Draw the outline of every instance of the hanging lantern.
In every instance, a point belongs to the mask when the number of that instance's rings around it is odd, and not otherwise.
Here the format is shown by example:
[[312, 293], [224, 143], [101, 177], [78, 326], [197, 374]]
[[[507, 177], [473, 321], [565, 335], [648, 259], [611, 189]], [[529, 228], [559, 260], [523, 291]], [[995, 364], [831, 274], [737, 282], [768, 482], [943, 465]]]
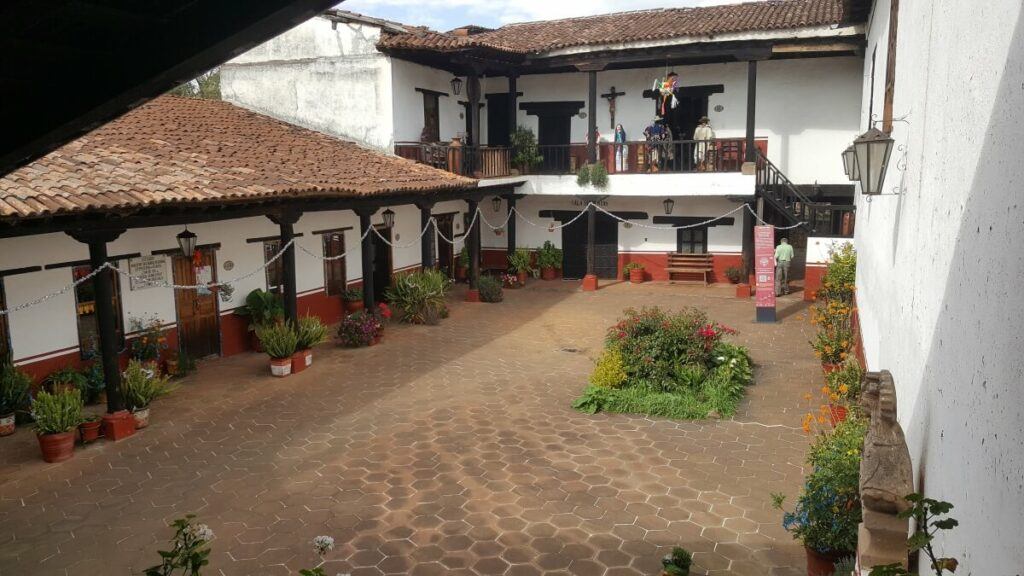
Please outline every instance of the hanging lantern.
[[450, 83], [452, 91], [456, 96], [460, 95], [463, 83], [462, 79], [456, 76], [451, 79]]
[[394, 226], [394, 222], [395, 214], [389, 207], [382, 214], [383, 223], [386, 228], [390, 228]]
[[492, 200], [492, 205], [493, 209], [495, 212], [499, 212], [501, 208], [502, 202], [501, 198], [499, 196], [495, 196]]
[[178, 244], [184, 257], [191, 258], [194, 256], [195, 252], [197, 236], [186, 228], [176, 236]]
[[666, 215], [672, 214], [674, 207], [674, 201], [670, 198], [666, 198], [663, 202], [664, 209]]
[[856, 156], [857, 176], [861, 184], [862, 194], [869, 195], [877, 195], [881, 193], [882, 186], [885, 180], [886, 172], [894, 141], [891, 137], [876, 128], [872, 128], [854, 141], [854, 147]]
[[855, 181], [859, 179], [859, 173], [857, 163], [856, 151], [853, 145], [850, 145], [842, 154], [844, 170], [850, 181]]

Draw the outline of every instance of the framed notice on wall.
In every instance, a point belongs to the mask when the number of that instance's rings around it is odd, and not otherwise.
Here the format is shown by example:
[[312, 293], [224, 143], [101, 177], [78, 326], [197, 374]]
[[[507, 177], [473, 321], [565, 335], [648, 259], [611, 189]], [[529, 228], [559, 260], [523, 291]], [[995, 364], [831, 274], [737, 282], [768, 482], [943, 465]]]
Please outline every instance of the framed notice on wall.
[[129, 270], [132, 275], [131, 282], [131, 290], [136, 291], [155, 287], [167, 282], [167, 268], [166, 257], [162, 255], [148, 255], [129, 259]]
[[754, 237], [757, 322], [776, 322], [775, 272], [774, 246], [774, 226], [754, 226]]

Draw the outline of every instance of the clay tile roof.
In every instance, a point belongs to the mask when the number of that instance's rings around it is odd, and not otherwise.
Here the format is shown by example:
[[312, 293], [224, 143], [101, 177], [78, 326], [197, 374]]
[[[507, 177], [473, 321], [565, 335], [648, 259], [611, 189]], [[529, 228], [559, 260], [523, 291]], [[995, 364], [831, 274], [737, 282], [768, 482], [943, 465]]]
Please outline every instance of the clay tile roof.
[[378, 45], [382, 48], [454, 51], [472, 48], [486, 48], [516, 54], [536, 54], [567, 47], [692, 37], [706, 37], [724, 34], [792, 29], [849, 23], [853, 16], [847, 8], [848, 0], [766, 0], [757, 2], [705, 7], [644, 10], [566, 19], [510, 24], [494, 30], [463, 36], [426, 30], [384, 35]]
[[72, 212], [129, 209], [162, 203], [219, 203], [285, 196], [348, 197], [470, 188], [476, 181], [368, 149], [307, 129], [301, 128], [219, 101], [162, 96], [0, 179], [0, 221]]

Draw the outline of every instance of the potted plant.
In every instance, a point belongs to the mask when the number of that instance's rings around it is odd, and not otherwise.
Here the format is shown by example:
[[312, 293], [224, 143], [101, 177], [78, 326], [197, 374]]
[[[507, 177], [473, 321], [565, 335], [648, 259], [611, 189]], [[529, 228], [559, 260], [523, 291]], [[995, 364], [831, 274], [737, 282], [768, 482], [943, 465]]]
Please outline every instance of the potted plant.
[[495, 303], [503, 301], [503, 294], [502, 283], [496, 278], [492, 276], [481, 276], [478, 283], [478, 287], [481, 302]]
[[97, 440], [99, 437], [102, 423], [100, 417], [96, 415], [84, 416], [78, 427], [79, 436], [83, 444], [87, 444]]
[[852, 306], [847, 302], [840, 300], [829, 300], [815, 306], [812, 310], [811, 317], [812, 323], [818, 326], [818, 331], [815, 338], [811, 343], [816, 355], [821, 363], [823, 371], [827, 374], [840, 370], [848, 357], [854, 340], [851, 324]]
[[586, 188], [589, 185], [598, 190], [604, 190], [608, 187], [609, 177], [607, 169], [602, 162], [593, 164], [587, 164], [580, 167], [577, 172], [577, 185], [582, 188]]
[[126, 406], [132, 413], [137, 430], [147, 427], [149, 423], [150, 412], [149, 408], [152, 401], [159, 397], [170, 393], [169, 377], [160, 373], [153, 364], [147, 365], [136, 359], [131, 359], [122, 376], [122, 390]]
[[298, 339], [296, 332], [289, 326], [282, 323], [275, 323], [269, 325], [257, 326], [256, 333], [263, 349], [270, 358], [270, 369], [273, 376], [280, 377], [286, 377], [292, 373], [292, 356], [296, 350]]
[[246, 296], [246, 305], [236, 310], [237, 314], [248, 317], [249, 321], [248, 329], [250, 333], [251, 345], [254, 351], [261, 352], [261, 344], [256, 332], [257, 327], [283, 322], [284, 314], [284, 308], [280, 297], [276, 294], [260, 289], [255, 289]]
[[16, 412], [24, 410], [29, 402], [29, 392], [32, 382], [31, 377], [8, 362], [0, 362], [0, 436], [7, 436], [15, 433], [16, 423]]
[[83, 394], [83, 399], [84, 403], [89, 405], [106, 403], [106, 385], [105, 376], [101, 362], [97, 360], [92, 363], [84, 373], [86, 380], [86, 387]]
[[504, 288], [514, 289], [518, 289], [522, 286], [519, 281], [519, 277], [514, 274], [510, 274], [506, 273], [501, 275], [501, 281]]
[[685, 549], [681, 547], [674, 547], [671, 554], [665, 556], [662, 560], [663, 571], [661, 576], [689, 576], [692, 563], [692, 555]]
[[542, 280], [553, 280], [557, 278], [558, 271], [562, 268], [563, 257], [562, 250], [555, 247], [551, 241], [545, 241], [544, 245], [537, 251], [537, 264], [540, 268], [540, 272]]
[[738, 284], [742, 276], [742, 272], [740, 268], [735, 266], [731, 266], [726, 268], [724, 272], [730, 283], [734, 284]]
[[364, 305], [362, 290], [355, 288], [346, 288], [342, 295], [344, 306], [346, 313], [351, 314], [363, 309]]
[[784, 495], [772, 494], [773, 506], [783, 511], [783, 527], [803, 543], [807, 555], [808, 576], [833, 576], [836, 562], [853, 554], [857, 544], [858, 526], [862, 517], [859, 495], [859, 470], [867, 421], [859, 418], [850, 418], [835, 427], [832, 431], [820, 434], [812, 446], [807, 459], [812, 468], [794, 509], [790, 512], [783, 509]]
[[313, 359], [312, 348], [321, 343], [326, 339], [327, 330], [318, 316], [307, 316], [299, 319], [295, 329], [297, 338], [296, 343], [296, 351], [292, 356], [292, 373], [300, 372], [312, 364]]
[[72, 457], [75, 443], [75, 430], [82, 420], [82, 401], [80, 393], [76, 390], [66, 390], [53, 394], [43, 391], [39, 392], [32, 404], [32, 408], [37, 436], [44, 461], [51, 463], [64, 461]]
[[467, 272], [469, 265], [469, 257], [467, 248], [463, 246], [458, 255], [456, 270], [456, 281], [465, 281], [467, 278]]
[[45, 382], [50, 392], [55, 393], [72, 390], [79, 391], [85, 390], [88, 384], [86, 376], [70, 366], [65, 366], [47, 375]]
[[[386, 298], [395, 309], [401, 312], [401, 320], [406, 323], [421, 324], [437, 324], [442, 317], [447, 295], [451, 285], [451, 280], [445, 276], [443, 272], [433, 269], [427, 269], [396, 277], [386, 291]], [[382, 329], [383, 317], [378, 310], [378, 314], [373, 314]]]
[[624, 276], [628, 278], [631, 283], [638, 284], [643, 283], [645, 279], [644, 264], [637, 262], [631, 262], [624, 265], [623, 272]]
[[521, 173], [527, 174], [535, 167], [539, 165], [543, 162], [543, 157], [540, 153], [534, 132], [530, 129], [519, 125], [510, 136], [512, 163]]
[[509, 269], [516, 274], [520, 284], [525, 285], [527, 279], [532, 267], [532, 256], [531, 251], [525, 248], [517, 248], [508, 258]]
[[338, 334], [342, 344], [349, 347], [373, 346], [379, 342], [381, 324], [376, 315], [368, 313], [364, 310], [348, 316], [341, 321]]
[[157, 316], [151, 316], [147, 318], [130, 318], [130, 325], [131, 331], [137, 333], [136, 337], [130, 341], [130, 356], [145, 363], [154, 363], [159, 361], [162, 351], [168, 348], [167, 340], [163, 332], [162, 324]]
[[824, 390], [829, 399], [829, 415], [833, 427], [846, 419], [849, 411], [848, 406], [855, 404], [860, 394], [860, 384], [863, 377], [863, 371], [858, 363], [854, 360], [847, 360], [841, 368], [826, 375], [827, 383]]

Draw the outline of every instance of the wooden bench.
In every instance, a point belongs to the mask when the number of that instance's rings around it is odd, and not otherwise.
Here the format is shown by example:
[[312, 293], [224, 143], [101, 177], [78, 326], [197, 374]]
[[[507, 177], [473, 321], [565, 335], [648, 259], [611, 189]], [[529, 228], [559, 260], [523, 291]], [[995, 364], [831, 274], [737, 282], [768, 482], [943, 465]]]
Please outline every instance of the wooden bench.
[[670, 282], [676, 282], [686, 284], [700, 284], [707, 285], [709, 281], [709, 275], [713, 270], [713, 256], [709, 254], [696, 254], [668, 253], [668, 265], [666, 269]]

